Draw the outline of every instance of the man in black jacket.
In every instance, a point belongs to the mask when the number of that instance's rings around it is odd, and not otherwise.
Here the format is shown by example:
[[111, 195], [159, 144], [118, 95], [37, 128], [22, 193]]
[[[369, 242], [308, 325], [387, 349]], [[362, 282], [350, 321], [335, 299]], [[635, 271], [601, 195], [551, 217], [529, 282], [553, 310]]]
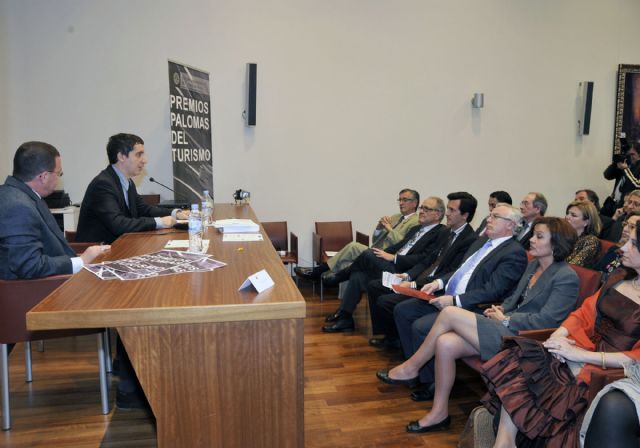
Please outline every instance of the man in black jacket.
[[446, 229], [440, 222], [444, 215], [444, 202], [439, 197], [429, 197], [423, 203], [419, 212], [419, 225], [412, 228], [403, 240], [384, 251], [380, 249], [368, 249], [355, 259], [351, 266], [328, 277], [324, 277], [325, 284], [336, 285], [342, 281], [349, 280], [348, 284], [343, 296], [340, 308], [334, 313], [328, 316], [326, 320], [328, 324], [321, 328], [325, 332], [333, 332], [350, 331], [354, 329], [352, 314], [357, 306], [369, 280], [381, 277], [385, 270], [393, 273], [406, 271], [423, 260], [431, 254], [431, 261], [435, 260], [437, 250], [443, 243], [448, 233]]
[[[446, 212], [446, 224], [449, 230], [449, 235], [440, 249], [436, 260], [431, 263], [421, 262], [403, 274], [396, 274], [404, 280], [399, 286], [421, 289], [425, 284], [458, 268], [465, 253], [476, 239], [476, 234], [469, 223], [473, 220], [477, 206], [477, 199], [467, 192], [455, 192], [447, 195], [448, 201]], [[399, 345], [397, 332], [393, 317], [393, 310], [397, 304], [410, 298], [409, 296], [393, 293], [383, 285], [381, 280], [373, 280], [368, 283], [367, 288], [373, 335], [385, 334], [383, 338], [372, 338], [369, 342], [371, 346], [379, 347]], [[433, 258], [427, 257], [427, 262]]]
[[[183, 219], [189, 216], [184, 212], [146, 205], [138, 193], [131, 178], [140, 174], [146, 163], [144, 141], [136, 135], [120, 133], [111, 137], [106, 147], [110, 165], [93, 179], [87, 189], [82, 203], [76, 238], [77, 241], [97, 241], [111, 243], [124, 233], [145, 231], [171, 227], [175, 224], [176, 216]], [[117, 358], [119, 362], [119, 380], [116, 397], [116, 405], [119, 409], [146, 408], [146, 401], [122, 342], [118, 337], [117, 346]]]
[[176, 216], [184, 220], [187, 216], [185, 212], [147, 205], [138, 193], [132, 178], [140, 174], [147, 162], [143, 140], [137, 135], [120, 133], [111, 137], [107, 145], [107, 153], [110, 165], [96, 176], [88, 186], [82, 203], [76, 237], [76, 241], [91, 241], [111, 243], [124, 233], [145, 231], [171, 227], [175, 224]]

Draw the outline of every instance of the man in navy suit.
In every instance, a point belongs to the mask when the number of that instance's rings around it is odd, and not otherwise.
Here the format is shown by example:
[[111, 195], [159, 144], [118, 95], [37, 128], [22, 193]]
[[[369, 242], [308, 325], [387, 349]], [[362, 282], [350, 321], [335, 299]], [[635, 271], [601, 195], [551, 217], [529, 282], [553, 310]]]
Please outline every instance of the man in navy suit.
[[[394, 317], [405, 356], [410, 357], [419, 347], [433, 325], [440, 310], [448, 306], [455, 306], [477, 312], [483, 312], [477, 305], [499, 302], [510, 295], [517, 285], [527, 266], [527, 257], [524, 249], [514, 236], [522, 217], [518, 209], [507, 204], [498, 204], [489, 215], [484, 237], [477, 240], [466, 253], [462, 265], [456, 270], [436, 279], [421, 289], [428, 294], [445, 293], [428, 302], [417, 299], [411, 299], [398, 304], [394, 310]], [[421, 382], [430, 385], [434, 381], [433, 362], [429, 362], [421, 371], [420, 378]], [[419, 401], [432, 398], [428, 388], [412, 393], [412, 399]]]
[[175, 218], [184, 219], [188, 218], [188, 213], [147, 205], [137, 191], [132, 178], [140, 174], [147, 162], [143, 140], [135, 135], [122, 133], [110, 137], [107, 147], [107, 153], [110, 165], [96, 176], [88, 186], [82, 202], [76, 238], [77, 241], [102, 241], [110, 243], [125, 233], [145, 231], [171, 227], [177, 222]]
[[61, 274], [70, 274], [78, 272], [85, 263], [89, 263], [98, 255], [108, 250], [110, 246], [91, 246], [79, 257], [66, 241], [62, 232], [43, 199], [53, 192], [59, 179], [63, 174], [60, 154], [56, 148], [47, 143], [34, 141], [24, 143], [17, 149], [13, 162], [13, 175], [7, 177], [4, 185], [0, 186], [0, 279], [29, 279]]

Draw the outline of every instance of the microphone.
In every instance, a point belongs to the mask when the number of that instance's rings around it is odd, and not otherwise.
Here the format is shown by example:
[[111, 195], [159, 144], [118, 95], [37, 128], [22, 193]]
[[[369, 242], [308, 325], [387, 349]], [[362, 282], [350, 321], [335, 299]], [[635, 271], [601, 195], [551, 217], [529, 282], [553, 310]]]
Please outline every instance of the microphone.
[[186, 201], [187, 203], [191, 203], [190, 202], [185, 196], [177, 194], [174, 189], [171, 188], [159, 182], [152, 177], [150, 177], [149, 180], [151, 182], [156, 183], [175, 194], [174, 195], [174, 197], [176, 196], [182, 199], [182, 201]]

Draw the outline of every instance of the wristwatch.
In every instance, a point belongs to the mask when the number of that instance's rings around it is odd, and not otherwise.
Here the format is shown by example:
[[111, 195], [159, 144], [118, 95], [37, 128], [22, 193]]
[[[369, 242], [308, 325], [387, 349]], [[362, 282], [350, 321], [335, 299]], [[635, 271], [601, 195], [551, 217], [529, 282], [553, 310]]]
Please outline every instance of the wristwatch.
[[503, 323], [504, 327], [508, 328], [510, 323], [510, 317], [506, 316], [502, 321], [502, 325]]

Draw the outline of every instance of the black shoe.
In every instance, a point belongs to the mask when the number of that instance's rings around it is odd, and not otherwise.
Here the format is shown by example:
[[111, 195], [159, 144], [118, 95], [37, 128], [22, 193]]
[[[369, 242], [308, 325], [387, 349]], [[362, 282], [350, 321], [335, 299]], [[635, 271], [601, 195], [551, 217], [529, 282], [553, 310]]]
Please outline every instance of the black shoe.
[[341, 318], [344, 314], [344, 313], [340, 308], [333, 313], [326, 316], [325, 321], [326, 322], [334, 322]]
[[377, 338], [373, 338], [369, 339], [368, 344], [376, 348], [383, 349], [387, 349], [391, 350], [400, 348], [400, 343], [399, 339], [392, 339], [388, 337]]
[[336, 286], [345, 281], [349, 279], [350, 275], [350, 269], [344, 269], [335, 273], [328, 271], [322, 275], [322, 280], [325, 286]]
[[418, 421], [411, 421], [406, 427], [406, 431], [410, 433], [422, 433], [439, 431], [448, 429], [450, 425], [451, 421], [450, 416], [448, 416], [440, 422], [435, 424], [422, 427], [420, 426]]
[[321, 278], [321, 275], [329, 270], [328, 264], [324, 263], [319, 266], [311, 268], [301, 267], [296, 267], [294, 270], [298, 276], [305, 279], [312, 280], [317, 280]]
[[327, 333], [331, 333], [351, 331], [355, 330], [355, 326], [353, 318], [349, 316], [342, 315], [340, 318], [329, 324], [322, 327], [322, 331]]
[[433, 400], [434, 396], [434, 383], [429, 384], [424, 384], [422, 389], [415, 390], [411, 393], [410, 397], [413, 401], [420, 402], [425, 401], [429, 401]]
[[419, 377], [416, 377], [408, 379], [394, 379], [389, 376], [389, 370], [385, 369], [383, 370], [379, 370], [376, 374], [377, 378], [383, 382], [390, 385], [405, 385], [409, 387], [416, 387], [419, 383]]
[[144, 409], [149, 410], [150, 408], [149, 404], [146, 398], [142, 392], [138, 392], [136, 391], [127, 393], [117, 390], [116, 397], [116, 405], [117, 409], [121, 410], [125, 410]]

